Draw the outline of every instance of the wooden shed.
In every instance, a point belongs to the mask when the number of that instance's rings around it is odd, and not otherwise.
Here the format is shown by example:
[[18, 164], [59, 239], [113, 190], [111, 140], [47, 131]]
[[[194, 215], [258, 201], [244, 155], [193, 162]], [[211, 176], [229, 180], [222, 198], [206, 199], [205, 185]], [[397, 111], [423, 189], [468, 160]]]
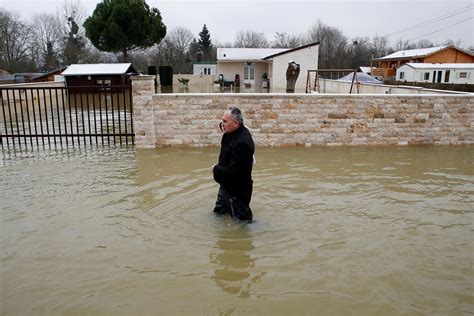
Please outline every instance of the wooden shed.
[[62, 74], [65, 78], [67, 88], [68, 87], [95, 87], [118, 86], [131, 85], [130, 75], [138, 73], [133, 67], [131, 63], [114, 63], [112, 64], [74, 64], [68, 67]]

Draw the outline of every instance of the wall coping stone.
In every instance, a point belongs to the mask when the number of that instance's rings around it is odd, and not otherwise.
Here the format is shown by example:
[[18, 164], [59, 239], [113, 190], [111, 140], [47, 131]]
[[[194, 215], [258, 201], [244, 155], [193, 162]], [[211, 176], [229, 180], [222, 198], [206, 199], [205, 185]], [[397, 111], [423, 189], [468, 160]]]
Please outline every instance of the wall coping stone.
[[135, 76], [130, 76], [130, 79], [133, 80], [154, 80], [156, 76], [154, 75], [137, 75]]

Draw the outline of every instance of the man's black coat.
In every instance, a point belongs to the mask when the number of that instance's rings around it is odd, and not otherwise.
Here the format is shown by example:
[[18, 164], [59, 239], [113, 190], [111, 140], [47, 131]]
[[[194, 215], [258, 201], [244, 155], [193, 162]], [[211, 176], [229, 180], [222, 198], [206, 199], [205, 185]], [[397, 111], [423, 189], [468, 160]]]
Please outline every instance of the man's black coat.
[[225, 133], [222, 138], [221, 143], [221, 149], [218, 164], [214, 167], [213, 172], [214, 180], [222, 186], [228, 193], [236, 198], [245, 205], [249, 205], [251, 199], [253, 182], [251, 175], [253, 163], [253, 157], [255, 149], [254, 143], [250, 133], [246, 127], [242, 125], [237, 129], [230, 133]]

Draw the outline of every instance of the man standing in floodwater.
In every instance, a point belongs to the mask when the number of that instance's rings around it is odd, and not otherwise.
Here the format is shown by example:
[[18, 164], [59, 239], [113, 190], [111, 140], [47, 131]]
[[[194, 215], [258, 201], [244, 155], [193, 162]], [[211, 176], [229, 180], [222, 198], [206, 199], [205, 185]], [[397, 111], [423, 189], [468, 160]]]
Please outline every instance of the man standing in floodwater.
[[228, 214], [232, 217], [240, 220], [251, 221], [253, 217], [252, 211], [249, 206], [251, 200], [253, 184], [252, 176], [251, 176], [254, 159], [255, 146], [251, 135], [248, 129], [244, 126], [242, 112], [236, 107], [231, 107], [223, 113], [220, 127], [223, 133], [218, 164], [213, 166], [213, 176], [215, 181], [220, 184], [216, 204], [214, 210], [215, 214]]

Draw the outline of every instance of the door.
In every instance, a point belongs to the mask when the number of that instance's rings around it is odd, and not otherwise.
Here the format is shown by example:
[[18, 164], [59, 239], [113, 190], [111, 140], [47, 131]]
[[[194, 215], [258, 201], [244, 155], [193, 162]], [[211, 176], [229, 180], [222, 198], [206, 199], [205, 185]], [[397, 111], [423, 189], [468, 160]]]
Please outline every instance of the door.
[[442, 71], [438, 71], [437, 79], [437, 83], [441, 83], [442, 77]]
[[444, 81], [445, 83], [449, 83], [450, 75], [450, 70], [445, 70], [445, 77]]
[[244, 64], [244, 83], [246, 87], [253, 86], [255, 85], [255, 65], [256, 64], [247, 62], [247, 63]]

